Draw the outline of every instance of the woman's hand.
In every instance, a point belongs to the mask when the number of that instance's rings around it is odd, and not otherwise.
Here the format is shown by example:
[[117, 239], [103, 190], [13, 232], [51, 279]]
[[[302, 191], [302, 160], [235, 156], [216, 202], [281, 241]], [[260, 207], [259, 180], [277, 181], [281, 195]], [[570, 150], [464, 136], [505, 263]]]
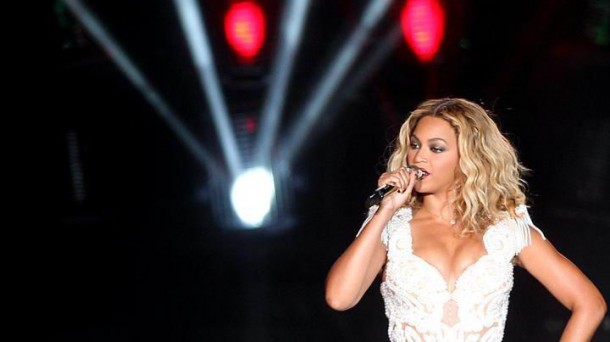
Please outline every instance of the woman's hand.
[[398, 188], [397, 190], [383, 198], [380, 206], [380, 210], [387, 210], [394, 212], [404, 205], [410, 200], [415, 182], [416, 182], [416, 171], [410, 168], [402, 167], [396, 171], [383, 173], [378, 180], [378, 185], [379, 187], [390, 184]]

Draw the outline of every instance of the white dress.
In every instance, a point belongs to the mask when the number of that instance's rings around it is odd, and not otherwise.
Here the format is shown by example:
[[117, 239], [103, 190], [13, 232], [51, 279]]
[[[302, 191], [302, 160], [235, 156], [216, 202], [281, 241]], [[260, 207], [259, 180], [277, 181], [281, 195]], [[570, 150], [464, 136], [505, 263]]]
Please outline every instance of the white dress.
[[[385, 305], [385, 313], [389, 320], [388, 334], [391, 342], [413, 341], [438, 342], [444, 341], [459, 342], [482, 341], [489, 342], [502, 341], [509, 302], [509, 295], [513, 285], [513, 265], [512, 260], [523, 248], [531, 243], [531, 229], [535, 230], [544, 238], [542, 232], [534, 226], [529, 217], [526, 207], [522, 205], [515, 209], [520, 218], [506, 218], [488, 227], [483, 236], [483, 243], [487, 253], [463, 271], [456, 281], [451, 291], [440, 272], [433, 266], [413, 253], [410, 223], [413, 214], [410, 208], [399, 209], [382, 232], [382, 241], [387, 250], [387, 261], [384, 280], [380, 286]], [[363, 227], [373, 215], [378, 207], [372, 207]]]

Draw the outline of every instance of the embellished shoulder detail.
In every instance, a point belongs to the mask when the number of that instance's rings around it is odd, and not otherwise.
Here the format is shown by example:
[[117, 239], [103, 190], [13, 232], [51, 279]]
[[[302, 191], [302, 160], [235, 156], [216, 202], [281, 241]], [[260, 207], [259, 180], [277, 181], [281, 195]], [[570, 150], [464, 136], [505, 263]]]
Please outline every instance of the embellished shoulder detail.
[[489, 227], [484, 234], [483, 239], [485, 247], [490, 254], [503, 255], [504, 258], [511, 259], [519, 254], [523, 248], [532, 244], [532, 231], [537, 232], [544, 239], [546, 239], [541, 230], [534, 225], [529, 215], [525, 205], [520, 205], [515, 208], [516, 217], [512, 217], [506, 212], [505, 217]]
[[367, 216], [356, 235], [356, 237], [359, 236], [363, 229], [373, 217], [374, 215], [377, 211], [379, 207], [378, 205], [372, 205], [368, 210]]
[[386, 240], [387, 256], [389, 260], [405, 255], [405, 253], [410, 254], [412, 253], [412, 239], [410, 231], [410, 222], [413, 216], [411, 207], [403, 207], [398, 209], [389, 222], [385, 230], [384, 229]]
[[531, 231], [534, 230], [545, 240], [547, 240], [543, 233], [539, 228], [535, 226], [530, 217], [526, 206], [522, 204], [515, 208], [515, 213], [519, 216], [512, 219], [516, 222], [515, 236], [514, 234], [515, 244], [515, 255], [518, 255], [522, 249], [530, 245], [532, 241], [531, 238]]
[[[407, 207], [403, 207], [398, 209], [386, 226], [383, 230], [381, 236], [381, 242], [388, 251], [388, 245], [390, 241], [390, 237], [394, 231], [401, 226], [405, 227], [404, 223], [407, 222], [408, 223], [412, 218], [412, 212], [411, 208]], [[356, 235], [357, 238], [360, 234], [364, 228], [373, 217], [379, 208], [378, 204], [369, 208], [368, 214], [361, 227]]]
[[[357, 237], [359, 236], [364, 228], [371, 220], [379, 208], [379, 206], [378, 205], [374, 205], [369, 208], [367, 216], [357, 233], [356, 236]], [[382, 230], [381, 241], [382, 243], [386, 249], [387, 251], [387, 244], [388, 240], [387, 233], [387, 226]]]

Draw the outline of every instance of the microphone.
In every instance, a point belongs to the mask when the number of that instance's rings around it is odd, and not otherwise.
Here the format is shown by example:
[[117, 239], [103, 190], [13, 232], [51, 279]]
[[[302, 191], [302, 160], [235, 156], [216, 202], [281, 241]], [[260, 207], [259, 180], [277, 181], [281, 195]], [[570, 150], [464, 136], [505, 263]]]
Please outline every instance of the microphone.
[[[385, 184], [376, 189], [373, 194], [368, 197], [365, 203], [366, 208], [369, 208], [375, 205], [379, 205], [384, 198], [392, 193], [398, 189], [395, 185], [391, 184]], [[420, 180], [424, 177], [424, 172], [416, 166], [407, 166], [407, 172], [416, 171], [416, 180]]]

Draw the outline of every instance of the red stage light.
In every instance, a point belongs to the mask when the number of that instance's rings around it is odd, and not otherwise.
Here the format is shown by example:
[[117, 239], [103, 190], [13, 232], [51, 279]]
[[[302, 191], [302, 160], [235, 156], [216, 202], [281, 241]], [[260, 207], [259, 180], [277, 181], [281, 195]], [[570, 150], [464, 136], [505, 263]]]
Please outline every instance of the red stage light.
[[230, 45], [241, 58], [245, 60], [250, 60], [258, 54], [265, 40], [266, 30], [265, 16], [263, 11], [259, 5], [253, 2], [247, 1], [232, 4], [226, 15], [224, 24], [226, 37]]
[[401, 13], [401, 25], [404, 38], [416, 55], [419, 60], [423, 62], [427, 62], [433, 59], [438, 51], [444, 36], [445, 24], [445, 16], [443, 6], [436, 0], [408, 0]]

